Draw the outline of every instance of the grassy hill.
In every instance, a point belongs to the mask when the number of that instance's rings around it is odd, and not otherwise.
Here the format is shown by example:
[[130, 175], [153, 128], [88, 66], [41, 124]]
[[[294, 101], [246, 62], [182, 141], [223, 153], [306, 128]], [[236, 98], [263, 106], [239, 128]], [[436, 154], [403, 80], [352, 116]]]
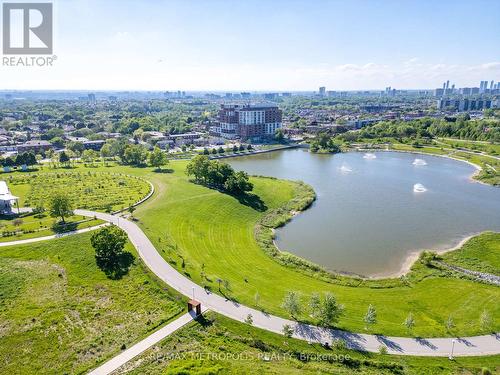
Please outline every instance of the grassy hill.
[[137, 258], [128, 275], [119, 280], [109, 280], [95, 264], [94, 251], [90, 245], [90, 233], [26, 245], [0, 248], [0, 373], [42, 373], [46, 374], [81, 373], [94, 368], [97, 363], [118, 353], [122, 347], [128, 347], [180, 313], [183, 306], [164, 284], [153, 277], [138, 258], [132, 246], [126, 246]]

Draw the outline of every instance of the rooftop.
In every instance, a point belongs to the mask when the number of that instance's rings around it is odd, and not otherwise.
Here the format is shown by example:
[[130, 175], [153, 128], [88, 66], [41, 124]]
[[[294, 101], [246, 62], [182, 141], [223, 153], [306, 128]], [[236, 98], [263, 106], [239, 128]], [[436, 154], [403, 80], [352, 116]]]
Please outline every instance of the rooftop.
[[6, 182], [4, 181], [0, 181], [0, 201], [10, 201], [18, 199], [18, 197], [14, 196], [11, 194]]

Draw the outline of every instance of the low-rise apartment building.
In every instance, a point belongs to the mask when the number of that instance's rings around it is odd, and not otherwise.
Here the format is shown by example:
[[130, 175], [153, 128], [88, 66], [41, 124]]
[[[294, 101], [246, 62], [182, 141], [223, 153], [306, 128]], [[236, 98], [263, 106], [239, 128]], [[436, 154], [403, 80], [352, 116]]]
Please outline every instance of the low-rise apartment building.
[[213, 133], [217, 134], [226, 139], [241, 139], [246, 140], [252, 138], [266, 138], [274, 136], [276, 130], [282, 127], [282, 112], [275, 104], [234, 105], [222, 105], [218, 114], [218, 124], [210, 129]]

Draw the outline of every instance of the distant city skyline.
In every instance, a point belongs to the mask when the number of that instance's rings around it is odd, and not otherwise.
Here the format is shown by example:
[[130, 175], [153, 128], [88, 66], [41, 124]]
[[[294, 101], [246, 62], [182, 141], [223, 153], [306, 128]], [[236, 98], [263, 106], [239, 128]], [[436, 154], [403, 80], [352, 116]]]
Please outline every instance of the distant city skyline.
[[500, 43], [500, 2], [491, 0], [469, 1], [388, 1], [374, 2], [365, 0], [343, 1], [318, 1], [292, 0], [231, 2], [220, 0], [173, 0], [164, 2], [56, 0], [54, 4], [54, 54], [58, 56], [53, 67], [0, 67], [0, 90], [174, 90], [199, 91], [315, 91], [324, 86], [327, 90], [383, 90], [389, 86], [398, 89], [435, 89], [448, 80], [460, 87], [478, 87], [481, 81], [500, 81], [500, 55], [497, 47]]

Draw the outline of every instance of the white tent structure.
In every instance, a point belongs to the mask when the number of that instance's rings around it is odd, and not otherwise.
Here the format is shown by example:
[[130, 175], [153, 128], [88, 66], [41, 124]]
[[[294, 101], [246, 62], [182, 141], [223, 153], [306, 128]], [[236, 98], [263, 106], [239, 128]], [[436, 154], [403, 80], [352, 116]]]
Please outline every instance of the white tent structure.
[[18, 200], [19, 198], [11, 194], [6, 182], [4, 181], [0, 181], [0, 213], [3, 214], [13, 214], [12, 210], [12, 206], [14, 202]]

